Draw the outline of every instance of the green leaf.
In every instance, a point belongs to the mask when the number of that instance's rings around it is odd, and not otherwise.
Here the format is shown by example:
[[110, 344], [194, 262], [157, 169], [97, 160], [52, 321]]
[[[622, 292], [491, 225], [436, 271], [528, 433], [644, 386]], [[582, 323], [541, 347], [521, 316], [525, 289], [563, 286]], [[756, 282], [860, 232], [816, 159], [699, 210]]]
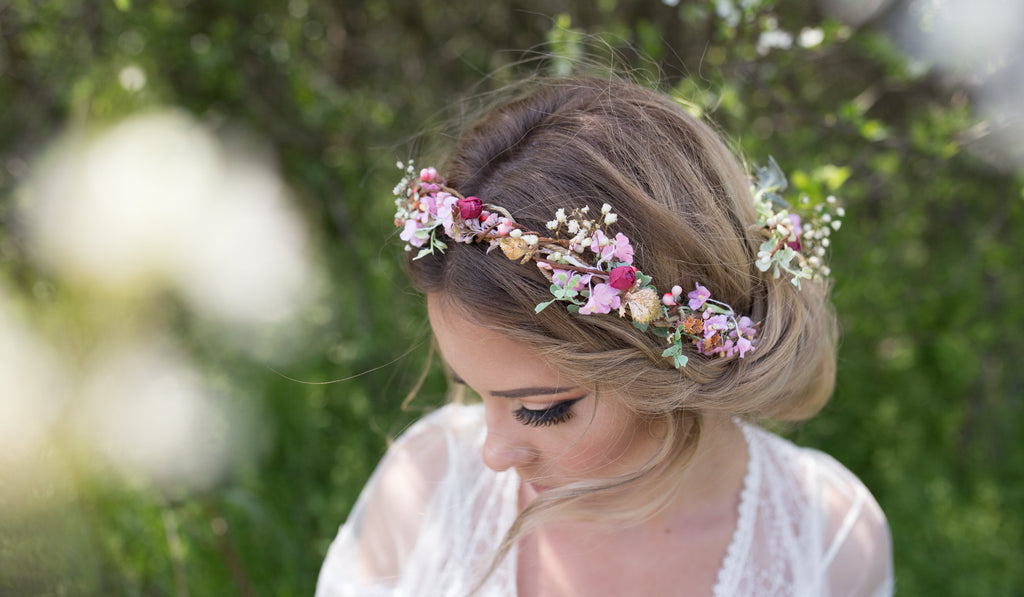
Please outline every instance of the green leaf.
[[544, 309], [557, 300], [558, 299], [554, 299], [538, 304], [535, 308], [535, 313], [539, 313]]

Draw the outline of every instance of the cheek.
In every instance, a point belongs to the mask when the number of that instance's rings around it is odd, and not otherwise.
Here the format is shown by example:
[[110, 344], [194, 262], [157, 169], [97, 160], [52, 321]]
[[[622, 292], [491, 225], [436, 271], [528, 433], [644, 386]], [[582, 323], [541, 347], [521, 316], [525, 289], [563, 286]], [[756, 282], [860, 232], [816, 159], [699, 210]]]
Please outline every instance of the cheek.
[[644, 441], [646, 436], [640, 432], [638, 425], [599, 425], [597, 420], [559, 459], [570, 472], [583, 476], [590, 474], [620, 474], [641, 467], [648, 456], [648, 442]]

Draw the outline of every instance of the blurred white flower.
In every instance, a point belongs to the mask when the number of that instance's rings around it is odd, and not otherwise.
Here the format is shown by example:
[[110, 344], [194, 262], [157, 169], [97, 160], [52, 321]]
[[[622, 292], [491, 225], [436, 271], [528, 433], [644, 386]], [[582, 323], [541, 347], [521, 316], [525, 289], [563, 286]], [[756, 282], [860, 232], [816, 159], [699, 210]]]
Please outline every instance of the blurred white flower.
[[17, 315], [4, 289], [0, 286], [0, 516], [43, 506], [70, 493], [69, 478], [61, 456], [54, 448], [54, 427], [61, 413], [68, 390], [66, 370], [56, 353], [32, 328]]
[[136, 65], [130, 65], [121, 69], [118, 76], [119, 83], [125, 91], [135, 92], [140, 91], [145, 87], [147, 80], [146, 75], [142, 68]]
[[[0, 381], [0, 466], [2, 472], [6, 464], [24, 460], [30, 454], [43, 448], [48, 441], [48, 433], [63, 404], [66, 390], [66, 374], [60, 361], [49, 346], [25, 324], [16, 317], [9, 305], [6, 293], [0, 287]], [[0, 477], [7, 478], [1, 471]]]
[[103, 462], [122, 475], [142, 477], [158, 484], [203, 487], [215, 481], [229, 458], [232, 438], [228, 425], [229, 415], [224, 401], [210, 390], [181, 354], [157, 343], [137, 340], [108, 346], [91, 368], [81, 387], [81, 396], [75, 407], [75, 430], [82, 447], [99, 456]]
[[819, 27], [805, 27], [801, 29], [798, 39], [799, 45], [804, 48], [812, 48], [821, 44], [824, 40], [825, 35], [823, 29]]
[[784, 30], [778, 29], [772, 29], [761, 32], [759, 36], [757, 44], [757, 50], [759, 54], [764, 55], [768, 53], [771, 49], [788, 49], [792, 47], [793, 39], [792, 34]]
[[73, 134], [63, 141], [40, 169], [28, 194], [28, 214], [34, 247], [42, 260], [70, 280], [111, 293], [139, 294], [170, 287], [202, 314], [232, 323], [257, 324], [282, 321], [307, 303], [312, 274], [304, 228], [288, 202], [285, 187], [271, 164], [240, 148], [227, 146], [182, 112], [137, 115], [95, 135]]

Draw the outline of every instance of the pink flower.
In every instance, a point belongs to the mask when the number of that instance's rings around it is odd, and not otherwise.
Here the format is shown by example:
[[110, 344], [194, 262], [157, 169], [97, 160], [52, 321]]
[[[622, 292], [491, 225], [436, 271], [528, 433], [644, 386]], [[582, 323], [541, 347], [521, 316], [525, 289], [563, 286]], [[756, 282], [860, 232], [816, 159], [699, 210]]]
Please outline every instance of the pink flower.
[[596, 230], [592, 237], [591, 251], [600, 256], [600, 261], [604, 261], [611, 257], [615, 250], [614, 243], [600, 230]]
[[506, 218], [501, 218], [499, 223], [496, 229], [497, 233], [502, 236], [506, 236], [510, 233], [513, 228], [512, 223]]
[[622, 262], [628, 265], [633, 263], [634, 254], [634, 250], [630, 243], [629, 239], [623, 233], [618, 233], [615, 238], [614, 245], [615, 243], [614, 256]]
[[[566, 270], [554, 269], [552, 276], [552, 283], [558, 287], [565, 288], [575, 273]], [[591, 274], [584, 274], [572, 289], [578, 292], [582, 290], [591, 279]], [[542, 265], [539, 261], [538, 266]]]
[[636, 268], [626, 265], [613, 268], [609, 273], [609, 285], [618, 290], [626, 290], [632, 287], [636, 281]]
[[705, 319], [704, 326], [704, 338], [707, 339], [714, 335], [717, 331], [725, 331], [728, 327], [728, 318], [724, 315], [714, 315]]
[[703, 287], [698, 283], [695, 290], [688, 293], [687, 296], [689, 300], [688, 305], [691, 310], [696, 310], [703, 306], [710, 297], [710, 293], [707, 288]]
[[664, 294], [662, 298], [662, 302], [665, 306], [669, 306], [669, 307], [673, 306], [677, 304], [675, 298], [671, 292]]
[[607, 284], [596, 284], [591, 291], [587, 304], [580, 308], [579, 313], [585, 315], [596, 313], [607, 314], [613, 309], [618, 309], [621, 303], [621, 299], [619, 295], [619, 291]]
[[752, 351], [754, 347], [751, 341], [746, 338], [741, 336], [736, 342], [735, 350], [739, 353], [739, 357], [743, 358], [746, 353]]
[[801, 219], [799, 215], [795, 214], [789, 214], [789, 219], [792, 226], [792, 235], [794, 240], [786, 244], [795, 251], [800, 251], [802, 246], [801, 244], [800, 237], [802, 233]]
[[456, 196], [446, 193], [439, 193], [438, 196], [439, 203], [436, 209], [436, 215], [438, 219], [443, 225], [446, 232], [449, 236], [453, 236], [454, 214], [454, 207], [459, 202]]
[[416, 220], [406, 220], [403, 231], [400, 234], [400, 238], [411, 245], [417, 247], [421, 247], [424, 243], [425, 240], [415, 235], [416, 231], [419, 229]]
[[466, 220], [478, 218], [481, 214], [482, 208], [482, 201], [477, 197], [471, 196], [458, 200], [459, 212], [463, 220]]
[[437, 170], [433, 167], [429, 167], [421, 170], [420, 177], [423, 182], [429, 182], [434, 180], [437, 178], [438, 174]]
[[737, 323], [737, 332], [739, 336], [752, 339], [756, 333], [756, 327], [754, 327], [751, 319], [746, 316], [741, 316]]

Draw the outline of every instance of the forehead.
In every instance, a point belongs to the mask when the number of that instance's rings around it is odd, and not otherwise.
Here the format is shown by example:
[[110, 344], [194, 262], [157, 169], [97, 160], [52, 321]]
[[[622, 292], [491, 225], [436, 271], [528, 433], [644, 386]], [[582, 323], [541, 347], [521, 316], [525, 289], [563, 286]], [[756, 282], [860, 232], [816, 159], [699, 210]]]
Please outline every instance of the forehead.
[[443, 356], [456, 375], [479, 392], [508, 389], [541, 383], [551, 386], [568, 387], [572, 384], [568, 376], [551, 366], [538, 354], [525, 345], [510, 337], [471, 321], [457, 307], [440, 295], [432, 293], [427, 296], [428, 315], [435, 337]]

